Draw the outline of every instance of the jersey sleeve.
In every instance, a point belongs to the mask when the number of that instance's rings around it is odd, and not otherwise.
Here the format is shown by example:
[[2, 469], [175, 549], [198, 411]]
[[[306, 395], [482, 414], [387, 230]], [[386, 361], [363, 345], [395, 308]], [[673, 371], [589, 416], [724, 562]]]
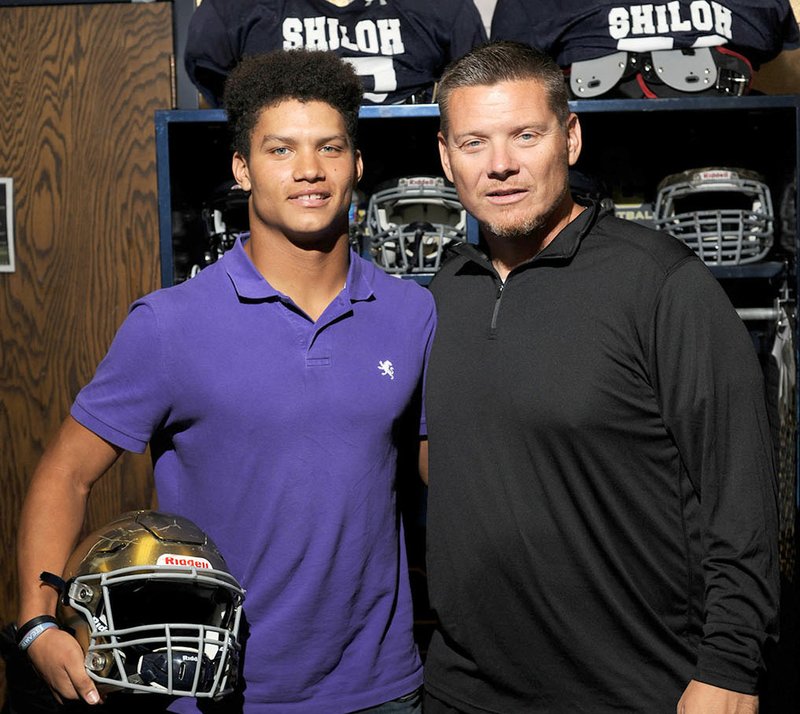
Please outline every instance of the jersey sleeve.
[[189, 77], [212, 108], [221, 106], [225, 79], [230, 71], [240, 59], [238, 48], [234, 46], [230, 32], [232, 23], [215, 0], [203, 0], [192, 15], [188, 26], [186, 44], [184, 54], [184, 65]]
[[787, 50], [798, 49], [800, 46], [800, 22], [796, 17], [792, 5], [785, 0], [781, 0], [782, 9], [781, 30], [782, 50]]
[[108, 352], [99, 365], [93, 378], [78, 394], [71, 408], [71, 415], [81, 424], [112, 444], [133, 452], [143, 453], [158, 425], [163, 422], [169, 410], [171, 389], [155, 314], [147, 304], [139, 302], [133, 306], [127, 318], [117, 333]]
[[[524, 43], [546, 52], [550, 50], [550, 38], [545, 35], [543, 31], [550, 23], [546, 9], [537, 13], [542, 15], [539, 21], [534, 21], [531, 4], [523, 2], [523, 0], [498, 0], [493, 13], [491, 25], [491, 40], [510, 40]], [[535, 7], [540, 8], [540, 4]]]
[[463, 7], [459, 7], [455, 15], [455, 21], [452, 27], [452, 32], [450, 42], [450, 55], [447, 62], [456, 60], [468, 52], [473, 48], [487, 41], [487, 36], [482, 17], [473, 0], [464, 0]]
[[778, 579], [778, 540], [777, 485], [762, 373], [750, 336], [719, 284], [702, 263], [693, 259], [682, 262], [665, 280], [655, 312], [651, 370], [666, 426], [674, 437], [680, 456], [700, 505], [702, 562], [705, 600], [703, 632], [694, 678], [711, 685], [753, 694], [763, 667], [763, 646], [777, 635]]

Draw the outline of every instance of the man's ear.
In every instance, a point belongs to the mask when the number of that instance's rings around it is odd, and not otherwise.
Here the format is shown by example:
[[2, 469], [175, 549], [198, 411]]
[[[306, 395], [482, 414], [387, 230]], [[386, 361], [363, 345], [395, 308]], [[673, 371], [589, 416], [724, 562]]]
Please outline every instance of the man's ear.
[[355, 174], [354, 189], [358, 183], [361, 179], [363, 175], [363, 158], [360, 150], [355, 150]]
[[246, 158], [238, 152], [235, 152], [232, 159], [232, 173], [237, 183], [246, 191], [251, 191], [251, 184], [249, 174], [249, 169]]
[[437, 136], [441, 165], [448, 180], [452, 183], [453, 181], [452, 173], [451, 169], [446, 137], [440, 132], [438, 132]]
[[569, 165], [574, 166], [580, 155], [582, 147], [582, 135], [581, 128], [578, 116], [572, 112], [567, 121], [567, 144]]

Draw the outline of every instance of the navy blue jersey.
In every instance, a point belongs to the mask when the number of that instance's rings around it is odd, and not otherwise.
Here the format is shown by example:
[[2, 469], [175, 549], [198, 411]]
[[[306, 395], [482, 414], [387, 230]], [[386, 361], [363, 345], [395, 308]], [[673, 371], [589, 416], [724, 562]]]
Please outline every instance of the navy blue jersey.
[[225, 78], [242, 57], [272, 50], [302, 48], [333, 51], [353, 64], [365, 85], [365, 104], [400, 103], [412, 97], [430, 102], [430, 90], [446, 65], [487, 39], [479, 11], [471, 0], [356, 0], [346, 7], [338, 7], [324, 0], [204, 0], [190, 19], [185, 55], [186, 69], [191, 79], [212, 106], [220, 106]]
[[748, 0], [741, 2], [706, 0], [675, 0], [668, 2], [640, 4], [591, 0], [498, 0], [493, 17], [491, 33], [493, 39], [505, 39], [521, 41], [547, 52], [564, 68], [577, 61], [593, 59], [621, 51], [636, 52], [718, 46], [725, 45], [740, 52], [756, 67], [774, 57], [785, 47], [796, 46], [799, 40], [797, 23], [788, 0]]

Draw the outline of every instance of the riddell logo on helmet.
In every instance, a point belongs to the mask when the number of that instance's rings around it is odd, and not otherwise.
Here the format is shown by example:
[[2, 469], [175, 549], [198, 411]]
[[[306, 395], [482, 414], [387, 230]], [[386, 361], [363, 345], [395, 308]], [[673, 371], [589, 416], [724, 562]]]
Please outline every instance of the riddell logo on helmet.
[[738, 179], [738, 175], [733, 171], [721, 169], [719, 170], [712, 170], [700, 171], [692, 176], [692, 181], [726, 181]]
[[188, 567], [195, 567], [201, 569], [212, 569], [211, 563], [207, 560], [203, 558], [186, 556], [171, 554], [161, 554], [157, 561], [157, 565]]

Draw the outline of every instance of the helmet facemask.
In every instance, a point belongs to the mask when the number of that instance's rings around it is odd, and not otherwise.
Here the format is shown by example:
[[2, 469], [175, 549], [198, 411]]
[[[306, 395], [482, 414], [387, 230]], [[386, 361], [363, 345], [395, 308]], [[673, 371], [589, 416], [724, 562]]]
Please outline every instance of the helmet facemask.
[[654, 216], [655, 227], [670, 233], [682, 240], [708, 265], [736, 265], [757, 262], [765, 258], [773, 243], [774, 217], [769, 188], [756, 172], [741, 169], [705, 168], [667, 176], [659, 185]]

